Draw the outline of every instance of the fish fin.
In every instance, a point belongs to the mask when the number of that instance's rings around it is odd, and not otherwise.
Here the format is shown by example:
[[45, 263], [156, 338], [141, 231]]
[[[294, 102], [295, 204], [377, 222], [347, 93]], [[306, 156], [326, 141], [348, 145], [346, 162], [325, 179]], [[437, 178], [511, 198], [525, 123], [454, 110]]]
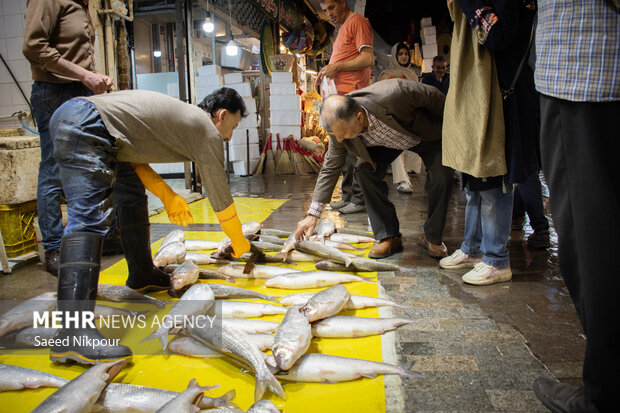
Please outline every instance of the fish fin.
[[236, 396], [236, 390], [234, 389], [215, 399], [215, 406], [218, 407], [222, 406], [234, 399]]
[[426, 376], [422, 373], [417, 371], [412, 370], [414, 363], [415, 365], [415, 361], [413, 361], [401, 366], [397, 366], [400, 371], [400, 374], [406, 376], [420, 378], [422, 378]]
[[346, 258], [345, 256], [345, 265], [346, 267], [350, 267], [353, 263], [353, 262], [352, 258], [347, 256]]
[[321, 383], [326, 384], [334, 384], [338, 383], [338, 381], [326, 379], [326, 378], [321, 380]]
[[362, 377], [369, 378], [371, 379], [376, 378], [378, 374], [376, 373], [363, 373], [359, 375]]
[[255, 400], [256, 401], [260, 400], [268, 387], [271, 391], [271, 392], [277, 395], [285, 401], [285, 394], [283, 389], [279, 381], [275, 378], [271, 372], [266, 371], [262, 374], [257, 374], [256, 377]]
[[161, 309], [165, 308], [165, 302], [163, 301], [147, 295], [144, 296], [147, 297], [149, 303], [150, 303]]
[[279, 302], [282, 297], [278, 296], [266, 296], [265, 298], [266, 300], [279, 303]]
[[163, 350], [167, 349], [168, 338], [168, 334], [169, 330], [167, 329], [166, 329], [159, 328], [153, 332], [139, 342], [142, 343], [153, 339], [157, 339], [159, 340]]
[[225, 276], [225, 281], [229, 282], [230, 283], [234, 283], [232, 284], [236, 283], [235, 279], [231, 277], [227, 276]]

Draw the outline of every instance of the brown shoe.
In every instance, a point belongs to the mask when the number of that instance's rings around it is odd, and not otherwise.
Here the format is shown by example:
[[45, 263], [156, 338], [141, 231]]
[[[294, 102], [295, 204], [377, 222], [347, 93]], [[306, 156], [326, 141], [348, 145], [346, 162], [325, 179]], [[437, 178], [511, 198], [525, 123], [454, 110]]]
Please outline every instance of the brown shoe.
[[599, 411], [585, 393], [583, 387], [578, 387], [565, 383], [561, 383], [551, 379], [543, 377], [540, 377], [535, 380], [533, 387], [534, 392], [543, 405], [553, 412], [598, 413]]
[[427, 250], [428, 255], [434, 258], [442, 258], [448, 256], [448, 252], [447, 248], [443, 242], [440, 245], [434, 244], [428, 241], [425, 235], [423, 235], [422, 240], [423, 245]]
[[374, 245], [370, 250], [368, 256], [370, 258], [380, 259], [388, 257], [403, 250], [402, 241], [401, 237], [393, 236], [382, 240]]

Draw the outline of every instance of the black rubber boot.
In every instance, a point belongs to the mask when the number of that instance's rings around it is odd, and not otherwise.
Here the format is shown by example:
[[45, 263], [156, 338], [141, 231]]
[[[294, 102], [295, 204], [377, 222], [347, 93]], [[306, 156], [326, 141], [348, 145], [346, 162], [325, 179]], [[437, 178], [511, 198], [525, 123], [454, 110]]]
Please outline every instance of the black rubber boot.
[[155, 267], [153, 263], [150, 245], [150, 224], [148, 218], [148, 214], [147, 205], [135, 207], [117, 207], [117, 213], [120, 230], [120, 237], [128, 268], [128, 277], [125, 285], [135, 290], [142, 292], [166, 290], [170, 288], [170, 278], [168, 274]]
[[95, 364], [132, 358], [132, 352], [127, 346], [117, 345], [116, 340], [110, 340], [105, 337], [94, 327], [85, 326], [82, 322], [94, 316], [95, 301], [97, 293], [97, 285], [99, 276], [102, 244], [103, 238], [97, 234], [89, 233], [74, 233], [63, 236], [61, 244], [57, 301], [57, 310], [70, 313], [78, 325], [68, 325], [68, 319], [63, 317], [65, 328], [60, 329], [54, 338], [56, 343], [63, 343], [50, 348], [50, 360], [57, 362], [65, 363], [72, 360], [82, 364]]

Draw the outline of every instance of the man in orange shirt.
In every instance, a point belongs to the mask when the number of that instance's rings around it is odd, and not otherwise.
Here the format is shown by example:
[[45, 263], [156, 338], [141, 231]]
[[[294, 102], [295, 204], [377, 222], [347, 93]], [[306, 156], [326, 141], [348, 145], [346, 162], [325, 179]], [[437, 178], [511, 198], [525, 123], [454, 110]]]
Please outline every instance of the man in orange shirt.
[[[328, 65], [319, 72], [317, 83], [326, 77], [334, 80], [338, 94], [345, 94], [369, 86], [371, 82], [371, 68], [374, 64], [373, 43], [373, 31], [368, 19], [352, 11], [348, 6], [345, 0], [320, 0], [321, 7], [333, 23], [341, 26], [333, 46], [332, 54]], [[337, 209], [342, 213], [353, 213], [366, 211], [360, 188], [353, 176], [353, 172], [357, 158], [351, 154], [343, 170], [342, 187], [342, 201], [331, 205], [333, 209]]]

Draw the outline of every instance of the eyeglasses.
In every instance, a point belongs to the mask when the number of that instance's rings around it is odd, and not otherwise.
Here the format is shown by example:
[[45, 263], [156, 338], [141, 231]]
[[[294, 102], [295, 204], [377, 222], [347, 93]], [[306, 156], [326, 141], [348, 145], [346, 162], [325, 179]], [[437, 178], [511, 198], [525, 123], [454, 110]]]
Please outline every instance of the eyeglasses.
[[446, 66], [435, 66], [435, 68], [439, 70], [443, 70], [446, 69]]

